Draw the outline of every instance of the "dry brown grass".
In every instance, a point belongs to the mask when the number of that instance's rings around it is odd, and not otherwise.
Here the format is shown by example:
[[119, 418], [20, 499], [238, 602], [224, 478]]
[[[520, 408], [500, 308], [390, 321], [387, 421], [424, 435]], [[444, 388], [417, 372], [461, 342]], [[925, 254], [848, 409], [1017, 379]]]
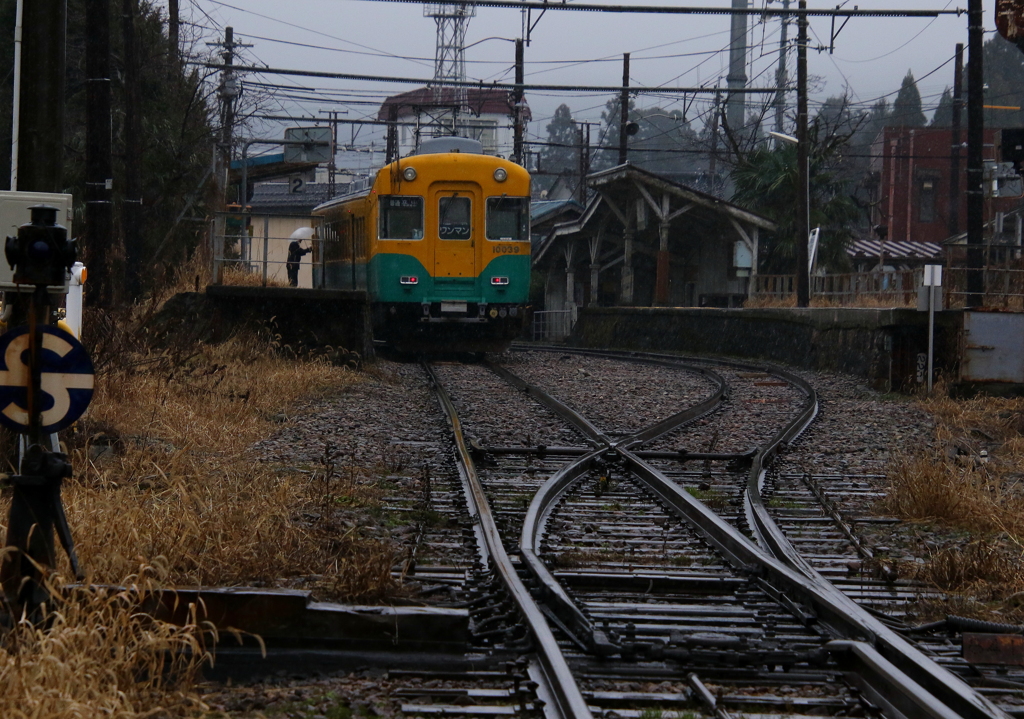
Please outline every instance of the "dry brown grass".
[[295, 362], [278, 358], [265, 338], [251, 336], [214, 347], [201, 346], [185, 357], [168, 352], [139, 356], [109, 369], [99, 380], [93, 405], [79, 432], [69, 438], [76, 477], [66, 485], [65, 500], [81, 558], [96, 582], [115, 582], [141, 561], [166, 556], [169, 582], [174, 585], [281, 585], [299, 577], [321, 576], [329, 598], [373, 600], [390, 590], [391, 548], [344, 529], [324, 507], [326, 497], [348, 497], [361, 490], [360, 501], [373, 501], [352, 479], [359, 468], [338, 469], [330, 460], [296, 471], [285, 471], [254, 459], [249, 447], [278, 429], [274, 420], [302, 399], [319, 396], [360, 380], [356, 374], [323, 361]]
[[890, 487], [882, 508], [896, 517], [956, 529], [964, 539], [931, 555], [919, 571], [919, 577], [952, 594], [975, 616], [984, 616], [990, 609], [998, 609], [1005, 622], [1007, 616], [1024, 617], [1016, 600], [1024, 590], [1024, 459], [1024, 400], [986, 397], [956, 401], [938, 391], [921, 403], [935, 417], [938, 455], [922, 451], [894, 455], [887, 470]]
[[[178, 586], [302, 586], [323, 599], [371, 601], [383, 599], [396, 589], [390, 574], [395, 558], [388, 542], [363, 536], [348, 512], [377, 503], [381, 492], [373, 483], [386, 468], [347, 466], [327, 448], [323, 460], [303, 467], [276, 467], [255, 457], [251, 446], [280, 429], [283, 413], [292, 413], [302, 401], [326, 397], [364, 379], [356, 372], [323, 359], [299, 361], [279, 357], [273, 335], [266, 332], [243, 335], [217, 346], [168, 344], [160, 352], [147, 348], [142, 322], [157, 302], [117, 317], [96, 318], [90, 339], [98, 371], [95, 397], [88, 413], [64, 438], [74, 463], [75, 476], [64, 484], [64, 500], [87, 584], [132, 585], [150, 590]], [[178, 629], [148, 619], [132, 609], [131, 597], [107, 589], [74, 592], [51, 609], [46, 627], [21, 624], [0, 639], [0, 717], [179, 716], [194, 713], [199, 704], [191, 684], [206, 649], [196, 626]], [[0, 532], [4, 532], [10, 496], [0, 499]], [[196, 280], [186, 272], [179, 288], [191, 290]], [[61, 557], [57, 571], [69, 573], [66, 560]]]
[[[262, 271], [254, 272], [237, 265], [228, 265], [224, 267], [221, 278], [222, 283], [226, 285], [259, 286], [264, 286]], [[287, 282], [277, 280], [269, 276], [265, 286], [276, 287], [287, 287]]]
[[119, 719], [143, 716], [189, 716], [204, 708], [191, 689], [201, 664], [213, 658], [206, 641], [215, 636], [194, 621], [182, 628], [154, 621], [134, 609], [159, 580], [160, 569], [143, 566], [136, 574], [125, 577], [125, 589], [65, 586], [57, 576], [50, 579], [54, 601], [43, 610], [44, 621], [35, 623], [23, 619], [5, 632], [0, 642], [0, 716], [13, 719], [104, 716]]

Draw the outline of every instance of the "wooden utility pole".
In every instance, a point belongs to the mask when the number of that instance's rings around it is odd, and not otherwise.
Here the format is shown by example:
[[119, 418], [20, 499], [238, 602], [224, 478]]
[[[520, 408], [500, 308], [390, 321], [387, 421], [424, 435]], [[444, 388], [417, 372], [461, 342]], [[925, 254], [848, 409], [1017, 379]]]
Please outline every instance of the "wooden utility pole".
[[124, 87], [125, 109], [124, 132], [124, 163], [125, 185], [122, 206], [122, 223], [125, 253], [125, 262], [122, 286], [130, 300], [134, 300], [141, 294], [142, 284], [142, 186], [141, 172], [142, 158], [141, 131], [141, 107], [139, 87], [139, 61], [138, 42], [135, 19], [138, 0], [122, 0], [122, 24], [124, 51]]
[[984, 280], [982, 271], [984, 238], [983, 144], [984, 130], [983, 123], [984, 81], [983, 58], [983, 11], [982, 0], [968, 0], [968, 41], [967, 156], [967, 293], [967, 307], [978, 307], [983, 304]]
[[[796, 257], [796, 290], [798, 307], [807, 307], [809, 303], [809, 265], [808, 250], [809, 222], [809, 174], [807, 67], [808, 22], [806, 15], [801, 13], [798, 18], [797, 77], [797, 121], [798, 179]], [[799, 10], [806, 10], [806, 0], [799, 0]]]
[[953, 90], [951, 128], [951, 161], [949, 191], [949, 203], [947, 233], [952, 237], [960, 232], [960, 167], [961, 141], [961, 113], [963, 105], [962, 90], [963, 62], [963, 54], [964, 46], [959, 42], [956, 46], [955, 74]]
[[89, 294], [91, 300], [101, 305], [109, 305], [111, 248], [113, 236], [112, 203], [113, 190], [111, 148], [110, 15], [110, 0], [86, 0], [85, 9], [86, 35], [86, 166], [85, 189], [85, 241], [88, 249], [90, 284], [98, 290]]
[[627, 130], [629, 119], [629, 75], [630, 53], [623, 53], [623, 79], [622, 88], [620, 96], [620, 127], [619, 150], [618, 164], [621, 165], [627, 162], [628, 151], [627, 142], [628, 137]]
[[168, 0], [168, 35], [169, 57], [168, 65], [172, 79], [176, 79], [180, 66], [179, 27], [179, 0]]
[[26, 0], [23, 4], [21, 71], [25, 76], [25, 68], [30, 68], [30, 82], [21, 82], [19, 96], [17, 189], [21, 191], [48, 192], [61, 192], [65, 189], [63, 181], [65, 96], [67, 0]]

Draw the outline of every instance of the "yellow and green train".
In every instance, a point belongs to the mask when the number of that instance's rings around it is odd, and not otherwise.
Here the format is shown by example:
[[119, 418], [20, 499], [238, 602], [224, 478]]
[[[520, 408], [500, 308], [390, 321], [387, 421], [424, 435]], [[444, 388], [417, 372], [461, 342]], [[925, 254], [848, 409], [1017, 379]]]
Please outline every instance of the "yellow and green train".
[[375, 337], [405, 352], [490, 351], [503, 349], [520, 333], [525, 319], [530, 280], [530, 175], [524, 168], [507, 160], [482, 154], [477, 141], [451, 137], [426, 140], [418, 153], [382, 167], [370, 188], [332, 200], [313, 210], [321, 219], [313, 258], [315, 286], [336, 289], [366, 289], [369, 298]]

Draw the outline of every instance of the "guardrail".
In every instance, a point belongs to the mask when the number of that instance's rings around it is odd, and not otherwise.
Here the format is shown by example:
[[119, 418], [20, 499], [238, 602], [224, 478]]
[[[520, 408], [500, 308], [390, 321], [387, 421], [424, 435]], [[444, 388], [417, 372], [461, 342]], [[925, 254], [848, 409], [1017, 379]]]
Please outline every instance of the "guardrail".
[[546, 341], [559, 340], [569, 336], [577, 319], [577, 307], [567, 310], [546, 310], [532, 312], [531, 339], [535, 341]]
[[[211, 251], [213, 284], [258, 285], [288, 285], [287, 258], [292, 233], [299, 228], [317, 226], [321, 218], [304, 215], [258, 213], [225, 212], [215, 215], [209, 230]], [[316, 253], [304, 256], [299, 262], [298, 287], [313, 287], [312, 259]], [[302, 244], [308, 249], [321, 240], [309, 240]]]
[[[843, 306], [855, 306], [869, 300], [875, 303], [883, 302], [888, 304], [915, 305], [917, 289], [921, 285], [922, 269], [896, 271], [814, 275], [810, 277], [810, 295], [812, 299]], [[796, 297], [795, 275], [757, 275], [751, 293], [751, 299], [768, 298], [782, 301]]]

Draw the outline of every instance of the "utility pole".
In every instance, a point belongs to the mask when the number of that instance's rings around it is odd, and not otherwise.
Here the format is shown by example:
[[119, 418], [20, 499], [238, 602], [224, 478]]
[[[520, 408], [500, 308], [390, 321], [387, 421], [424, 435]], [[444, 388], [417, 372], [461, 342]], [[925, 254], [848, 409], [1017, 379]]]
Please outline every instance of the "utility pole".
[[711, 123], [711, 143], [709, 163], [709, 186], [708, 190], [709, 194], [716, 194], [717, 151], [718, 145], [719, 116], [721, 103], [721, 96], [720, 92], [716, 90]]
[[[797, 209], [796, 266], [796, 276], [797, 307], [809, 307], [808, 245], [809, 227], [809, 173], [807, 67], [808, 20], [804, 13], [798, 17], [797, 78], [797, 127], [798, 173], [799, 181]], [[799, 10], [806, 10], [806, 0], [799, 0]]]
[[110, 251], [113, 235], [112, 224], [111, 93], [110, 68], [110, 0], [86, 0], [85, 9], [86, 37], [86, 166], [85, 189], [85, 237], [89, 252], [91, 280], [97, 291], [89, 294], [101, 305], [108, 305], [110, 282]]
[[953, 90], [952, 116], [951, 123], [951, 161], [949, 191], [949, 203], [947, 233], [952, 237], [960, 232], [960, 163], [961, 141], [961, 113], [963, 105], [962, 90], [963, 62], [963, 54], [964, 46], [959, 42], [956, 46], [955, 74]]
[[[788, 24], [789, 20], [787, 15], [781, 15], [780, 20], [781, 24], [780, 29], [779, 64], [776, 76], [776, 85], [778, 89], [775, 100], [775, 128], [776, 132], [784, 133], [785, 87], [788, 81], [787, 65], [788, 35]], [[783, 0], [783, 10], [788, 12], [790, 5], [790, 0]]]
[[176, 78], [180, 65], [179, 32], [179, 0], [168, 0], [168, 35], [169, 57], [168, 67], [172, 78]]
[[[235, 47], [242, 47], [235, 43], [233, 37], [233, 27], [225, 27], [225, 35], [223, 43], [212, 43], [223, 47], [222, 57], [225, 67], [222, 73], [219, 91], [221, 132], [217, 155], [218, 166], [216, 176], [220, 191], [220, 203], [222, 208], [227, 205], [227, 188], [232, 156], [233, 131], [235, 102], [239, 94], [239, 89], [231, 68], [233, 64]], [[240, 202], [244, 205], [247, 198], [240, 198]]]
[[[746, 72], [747, 46], [747, 17], [744, 12], [732, 13], [731, 20], [730, 59], [729, 70], [727, 77], [727, 86], [729, 90], [745, 89], [747, 80]], [[730, 93], [727, 97], [727, 106], [726, 117], [732, 132], [739, 137], [745, 122], [745, 93]], [[732, 0], [732, 10], [745, 10], [750, 6], [748, 0]]]
[[629, 103], [629, 75], [630, 53], [623, 53], [623, 77], [622, 88], [620, 96], [620, 127], [619, 150], [618, 164], [621, 165], [627, 163], [627, 134]]
[[143, 266], [142, 253], [142, 224], [141, 220], [142, 198], [142, 178], [141, 113], [138, 40], [135, 20], [137, 0], [122, 0], [122, 23], [124, 54], [124, 93], [125, 97], [124, 154], [125, 187], [122, 208], [122, 224], [125, 252], [125, 264], [118, 285], [124, 289], [129, 300], [137, 299], [142, 291], [141, 272]]
[[982, 274], [984, 197], [983, 190], [983, 87], [984, 80], [983, 63], [983, 11], [982, 0], [968, 0], [968, 42], [967, 155], [967, 293], [967, 307], [980, 307], [983, 303], [984, 279]]
[[30, 82], [21, 82], [19, 87], [16, 186], [18, 190], [40, 192], [62, 192], [64, 188], [62, 172], [64, 156], [64, 138], [67, 0], [24, 0], [22, 11], [21, 74], [25, 75], [25, 68], [30, 68]]
[[524, 51], [524, 39], [518, 38], [515, 42], [515, 88], [512, 95], [513, 107], [513, 162], [525, 166], [523, 155], [523, 144], [524, 138], [523, 115]]

